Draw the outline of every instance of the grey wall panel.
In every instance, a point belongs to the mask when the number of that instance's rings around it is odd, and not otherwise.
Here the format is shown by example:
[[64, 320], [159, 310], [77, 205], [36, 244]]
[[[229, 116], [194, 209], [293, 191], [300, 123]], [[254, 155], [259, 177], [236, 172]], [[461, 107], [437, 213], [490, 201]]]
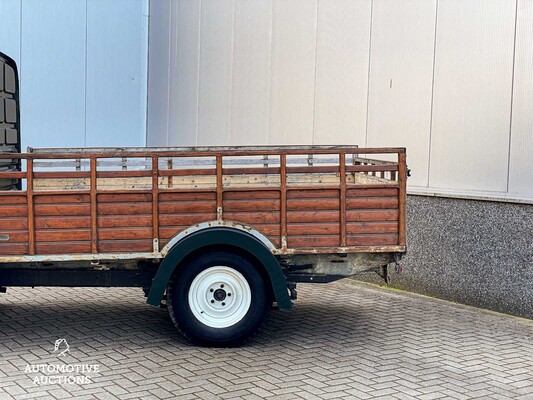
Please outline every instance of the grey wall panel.
[[147, 2], [143, 0], [114, 0], [110, 1], [88, 1], [87, 6], [87, 30], [86, 123], [86, 146], [142, 146], [146, 144], [146, 64], [146, 43], [148, 20], [145, 16]]
[[270, 102], [270, 117], [269, 144], [311, 144], [313, 139], [314, 99], [317, 22], [317, 0], [297, 0], [293, 1], [275, 0], [273, 4], [272, 47]]
[[[199, 0], [173, 2], [173, 10], [177, 10], [177, 16], [173, 14], [174, 19], [171, 28], [171, 44], [176, 46], [171, 52], [171, 62], [172, 68], [170, 77], [171, 81], [169, 117], [169, 139], [169, 145], [197, 145], [199, 70], [200, 23], [201, 13]], [[174, 7], [177, 2], [177, 8]]]
[[467, 1], [441, 0], [438, 4], [435, 73], [429, 183], [432, 187], [445, 189], [505, 192], [507, 187], [507, 176], [510, 120], [515, 10], [515, 0], [473, 0]]
[[268, 144], [271, 53], [272, 2], [260, 0], [235, 0], [232, 87], [231, 122], [231, 132], [230, 143], [243, 145], [250, 144]]
[[86, 0], [58, 0], [51, 2], [45, 2], [38, 0], [24, 0], [22, 4], [22, 33], [20, 69], [21, 73], [21, 128], [23, 149], [29, 145], [36, 147], [70, 147], [83, 146], [85, 138], [85, 109], [86, 27]]
[[319, 144], [351, 144], [364, 145], [366, 128], [367, 96], [371, 15], [372, 2], [368, 0], [320, 0], [318, 7], [318, 33], [317, 44], [315, 108], [314, 143]]
[[516, 42], [516, 49], [513, 92], [512, 126], [511, 135], [509, 184], [508, 190], [511, 194], [533, 197], [533, 0], [520, 0], [518, 4]]
[[168, 146], [169, 99], [170, 82], [169, 80], [170, 50], [170, 34], [171, 4], [170, 0], [150, 1], [150, 9], [149, 11], [151, 23], [149, 24], [148, 67], [149, 74], [148, 79], [147, 130], [147, 142], [148, 146]]
[[367, 145], [371, 147], [388, 146], [399, 146], [408, 148], [409, 167], [412, 171], [412, 176], [409, 180], [410, 185], [427, 186], [428, 180], [429, 146], [431, 115], [431, 106], [436, 6], [436, 1], [420, 0], [375, 0], [372, 16], [372, 35], [370, 68]]
[[200, 47], [198, 109], [198, 144], [207, 145], [228, 145], [230, 141], [232, 68], [233, 44], [233, 18], [234, 0], [202, 0], [201, 4]]
[[20, 66], [20, 45], [21, 39], [20, 35], [21, 29], [21, 0], [0, 0], [0, 51], [12, 58]]

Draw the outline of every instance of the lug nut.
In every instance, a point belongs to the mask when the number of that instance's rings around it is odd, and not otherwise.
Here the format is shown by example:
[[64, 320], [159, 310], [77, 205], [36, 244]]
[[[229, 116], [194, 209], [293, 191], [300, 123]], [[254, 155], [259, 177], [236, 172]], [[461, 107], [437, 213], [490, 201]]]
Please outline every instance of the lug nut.
[[231, 293], [227, 293], [227, 296], [230, 297], [231, 295]]
[[215, 301], [216, 300], [211, 300], [211, 303], [214, 303]]
[[221, 283], [220, 288], [224, 288], [224, 284], [222, 284]]
[[214, 292], [214, 288], [213, 290], [211, 287], [210, 292]]
[[222, 306], [225, 306], [225, 302], [222, 302]]

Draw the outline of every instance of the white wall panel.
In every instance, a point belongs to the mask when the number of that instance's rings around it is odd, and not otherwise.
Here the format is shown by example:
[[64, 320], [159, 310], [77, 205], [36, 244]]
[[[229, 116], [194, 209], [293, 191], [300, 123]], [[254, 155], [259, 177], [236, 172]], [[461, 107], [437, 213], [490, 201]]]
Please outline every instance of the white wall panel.
[[234, 30], [231, 115], [231, 129], [230, 144], [268, 144], [270, 81], [272, 6], [271, 2], [262, 0], [235, 0], [234, 11]]
[[158, 1], [150, 1], [150, 20], [153, 22], [149, 24], [148, 67], [148, 93], [147, 116], [147, 142], [148, 146], [168, 146], [168, 138], [170, 74], [169, 68], [170, 64], [170, 48], [171, 4], [170, 0], [162, 0]]
[[[200, 0], [184, 0], [172, 3], [173, 9], [177, 11], [177, 18], [172, 19], [171, 32], [172, 43], [176, 45], [176, 49], [171, 49], [171, 82], [169, 120], [169, 145], [197, 145], [198, 107], [200, 27]], [[174, 7], [177, 2], [177, 8]]]
[[440, 0], [438, 6], [433, 116], [430, 163], [430, 186], [437, 188], [463, 190], [478, 190], [506, 192], [507, 176], [510, 120], [515, 4], [514, 0], [478, 0], [462, 1]]
[[22, 5], [22, 29], [20, 70], [21, 74], [21, 131], [23, 148], [29, 145], [36, 147], [70, 147], [83, 146], [85, 138], [85, 56], [86, 4], [85, 0], [57, 0], [52, 2], [36, 0], [23, 0]]
[[311, 144], [313, 139], [313, 127], [315, 72], [316, 45], [317, 9], [317, 0], [296, 0], [290, 1], [274, 0], [273, 7], [271, 81], [270, 100], [270, 121], [269, 144]]
[[520, 0], [518, 4], [516, 42], [516, 51], [514, 77], [512, 121], [510, 158], [509, 185], [508, 191], [511, 193], [533, 197], [533, 0]]
[[201, 2], [200, 70], [198, 109], [198, 144], [205, 145], [228, 145], [230, 141], [232, 68], [233, 22], [233, 0], [202, 0]]
[[146, 144], [146, 64], [146, 31], [148, 27], [144, 0], [92, 0], [87, 3], [87, 28], [86, 125], [86, 146], [142, 146]]
[[366, 126], [369, 50], [370, 42], [371, 8], [372, 2], [368, 0], [320, 0], [318, 10], [317, 67], [315, 110], [314, 144], [351, 144], [364, 145]]
[[406, 147], [408, 151], [409, 165], [413, 175], [409, 180], [410, 185], [427, 186], [428, 180], [429, 147], [435, 26], [436, 0], [375, 0], [372, 16], [372, 36], [370, 66], [367, 145], [371, 147], [388, 146]]
[[21, 13], [21, 0], [0, 0], [0, 51], [12, 58], [20, 66], [20, 53]]

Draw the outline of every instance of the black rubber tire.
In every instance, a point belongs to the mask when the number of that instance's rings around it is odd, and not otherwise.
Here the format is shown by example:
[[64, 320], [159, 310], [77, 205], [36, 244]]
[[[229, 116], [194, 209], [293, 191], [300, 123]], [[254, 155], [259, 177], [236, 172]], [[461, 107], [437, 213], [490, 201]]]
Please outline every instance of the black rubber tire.
[[[266, 320], [270, 312], [272, 301], [271, 289], [267, 286], [268, 280], [248, 258], [236, 253], [220, 251], [216, 251], [199, 255], [180, 267], [178, 272], [169, 283], [167, 290], [167, 309], [174, 324], [182, 335], [193, 343], [204, 346], [217, 347], [230, 347], [239, 346], [245, 343], [255, 336]], [[228, 327], [222, 328], [216, 328], [206, 325], [197, 319], [191, 310], [188, 297], [190, 286], [198, 274], [212, 266], [226, 266], [234, 269], [242, 274], [246, 280], [251, 290], [251, 302], [248, 311], [240, 321]]]

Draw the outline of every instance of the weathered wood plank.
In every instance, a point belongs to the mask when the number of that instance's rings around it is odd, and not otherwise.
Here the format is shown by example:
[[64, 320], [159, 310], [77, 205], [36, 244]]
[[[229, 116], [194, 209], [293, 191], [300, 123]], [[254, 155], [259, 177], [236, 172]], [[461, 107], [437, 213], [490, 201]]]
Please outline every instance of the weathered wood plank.
[[98, 231], [98, 240], [131, 240], [152, 239], [152, 229], [149, 225], [149, 227], [141, 227], [119, 228], [100, 228]]
[[99, 241], [98, 244], [100, 252], [104, 253], [115, 252], [151, 252], [153, 245], [151, 238], [146, 240], [119, 240]]
[[347, 211], [347, 222], [370, 221], [398, 221], [398, 210], [384, 210], [380, 211], [368, 210], [362, 210], [358, 211]]
[[27, 230], [28, 226], [28, 223], [27, 218], [23, 217], [19, 217], [21, 218], [0, 218], [0, 230]]
[[398, 223], [394, 221], [390, 222], [353, 222], [347, 224], [347, 234], [371, 234], [394, 233], [398, 233]]
[[90, 216], [69, 216], [65, 217], [61, 216], [57, 216], [41, 217], [39, 216], [35, 218], [35, 225], [36, 229], [67, 229], [86, 228], [90, 228], [91, 224]]
[[267, 199], [263, 200], [224, 200], [224, 208], [225, 212], [253, 211], [271, 210], [278, 211], [280, 210], [280, 200], [276, 199]]
[[347, 238], [347, 246], [373, 246], [390, 245], [394, 245], [398, 244], [398, 234], [387, 234], [377, 235], [371, 234], [373, 235], [349, 235]]
[[0, 243], [0, 255], [23, 255], [28, 254], [28, 244], [24, 243]]
[[86, 241], [91, 241], [91, 229], [57, 229], [59, 230], [51, 229], [37, 230], [35, 234], [37, 243], [42, 242], [63, 242]]

